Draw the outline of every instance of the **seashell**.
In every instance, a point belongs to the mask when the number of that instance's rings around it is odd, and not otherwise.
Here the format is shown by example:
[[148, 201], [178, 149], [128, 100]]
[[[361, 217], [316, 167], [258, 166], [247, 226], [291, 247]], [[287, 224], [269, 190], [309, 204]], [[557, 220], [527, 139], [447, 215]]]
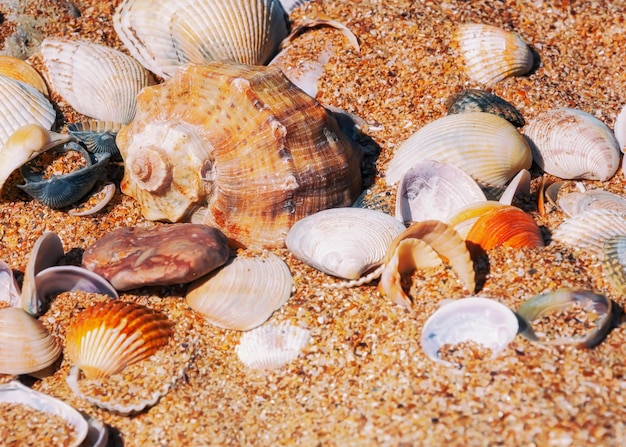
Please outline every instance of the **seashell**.
[[125, 0], [117, 8], [113, 16], [113, 25], [118, 35], [132, 56], [150, 71], [165, 79], [172, 77], [178, 67], [187, 63], [203, 64], [208, 62], [220, 60], [252, 65], [263, 65], [277, 52], [280, 43], [288, 34], [284, 12], [278, 0], [224, 0], [217, 2], [210, 0], [168, 0], [155, 3], [150, 0]]
[[67, 124], [67, 132], [80, 142], [84, 144], [88, 151], [92, 153], [100, 153], [105, 152], [111, 154], [111, 161], [122, 161], [121, 155], [115, 141], [116, 135], [123, 126], [121, 123], [109, 122], [93, 120]]
[[[91, 436], [88, 438], [90, 427], [87, 421], [79, 411], [58, 399], [30, 388], [17, 381], [17, 379], [5, 384], [0, 385], [0, 402], [25, 405], [39, 411], [54, 414], [64, 420], [68, 425], [72, 427], [72, 435], [71, 442], [63, 445], [70, 447], [80, 447], [85, 439], [93, 440]], [[99, 443], [97, 444], [90, 442], [89, 445], [103, 447], [107, 443]], [[108, 437], [108, 433], [102, 436]]]
[[626, 235], [610, 237], [604, 241], [602, 252], [602, 266], [603, 272], [608, 281], [621, 296], [626, 295]]
[[150, 220], [191, 221], [217, 227], [235, 244], [251, 247], [282, 247], [289, 228], [298, 220], [323, 209], [351, 205], [358, 196], [361, 188], [360, 153], [340, 130], [335, 119], [316, 101], [293, 86], [277, 68], [256, 67], [217, 62], [200, 66], [188, 65], [180, 69], [173, 78], [158, 86], [146, 88], [138, 97], [137, 117], [119, 132], [116, 140], [126, 167], [121, 186], [122, 191], [140, 202], [143, 215]]
[[466, 242], [472, 253], [479, 248], [484, 252], [499, 246], [518, 248], [525, 247], [544, 247], [541, 231], [534, 219], [527, 213], [516, 207], [506, 206], [497, 207], [480, 216], [476, 221], [466, 236]]
[[236, 352], [241, 362], [250, 368], [260, 370], [273, 370], [281, 367], [295, 359], [310, 340], [310, 330], [286, 323], [269, 324], [258, 327], [247, 332], [242, 335], [239, 344], [236, 348]]
[[517, 33], [507, 31], [498, 27], [484, 24], [468, 23], [459, 25], [454, 34], [453, 39], [459, 46], [460, 53], [464, 60], [466, 73], [471, 80], [490, 86], [510, 76], [523, 76], [533, 68], [534, 58], [530, 48]]
[[617, 115], [614, 126], [614, 134], [617, 141], [622, 152], [623, 152], [626, 147], [626, 103]]
[[0, 191], [12, 173], [26, 163], [35, 158], [42, 153], [60, 144], [69, 141], [70, 136], [49, 131], [37, 124], [26, 124], [15, 131], [6, 141], [4, 147], [0, 148]]
[[40, 302], [47, 302], [50, 296], [65, 292], [82, 291], [89, 293], [96, 293], [110, 296], [115, 299], [119, 298], [117, 292], [112, 285], [99, 275], [91, 271], [84, 268], [70, 265], [64, 266], [54, 266], [46, 268], [38, 273], [35, 277], [36, 292]]
[[457, 210], [468, 204], [487, 200], [485, 194], [474, 180], [462, 170], [449, 163], [441, 163], [431, 160], [425, 160], [415, 164], [403, 175], [398, 188], [396, 199], [396, 209], [395, 214], [397, 219], [404, 222], [427, 220], [444, 220]]
[[530, 195], [530, 190], [531, 176], [530, 172], [526, 169], [522, 169], [513, 179], [507, 186], [499, 200], [499, 202], [505, 205], [511, 205], [514, 197], [521, 194], [526, 196]]
[[573, 216], [567, 219], [556, 228], [552, 235], [552, 240], [573, 248], [578, 251], [586, 253], [594, 257], [600, 257], [602, 252], [604, 241], [614, 236], [619, 236], [626, 235], [626, 212], [613, 210], [592, 209]]
[[20, 307], [22, 302], [20, 290], [11, 268], [6, 262], [0, 260], [0, 302], [4, 302], [10, 307]]
[[602, 189], [593, 189], [582, 192], [573, 192], [565, 194], [558, 199], [557, 202], [561, 209], [570, 217], [590, 209], [601, 209], [612, 210], [626, 213], [626, 198]]
[[379, 292], [401, 306], [411, 310], [411, 300], [401, 287], [401, 275], [413, 269], [434, 267], [441, 263], [440, 257], [446, 259], [466, 288], [473, 292], [475, 288], [475, 276], [474, 267], [468, 251], [464, 242], [456, 232], [448, 225], [442, 222], [433, 220], [414, 223], [394, 240], [388, 250], [384, 260], [384, 266], [378, 288]]
[[73, 41], [61, 39], [46, 38], [42, 43], [41, 48], [44, 61], [54, 89], [79, 113], [98, 120], [122, 123], [130, 122], [135, 115], [136, 105], [136, 96], [142, 88], [155, 83], [150, 75], [139, 63], [129, 56], [112, 48], [84, 41]]
[[27, 163], [21, 167], [21, 172], [25, 180], [25, 184], [16, 186], [38, 201], [51, 208], [62, 208], [73, 204], [85, 196], [105, 173], [111, 155], [104, 152], [91, 155], [76, 143], [70, 142], [61, 147], [55, 148], [54, 151], [59, 152], [75, 151], [81, 154], [87, 164], [67, 174], [59, 175], [54, 174], [45, 179], [43, 171], [33, 169]]
[[[0, 108], [0, 154], [4, 151], [3, 147], [7, 144], [7, 140], [20, 128], [28, 124], [37, 124], [46, 129], [51, 129], [56, 119], [56, 113], [51, 102], [40, 92], [36, 88], [7, 76], [0, 75], [0, 95], [3, 99]], [[4, 162], [0, 165], [4, 167]]]
[[492, 93], [483, 90], [473, 89], [466, 89], [461, 91], [449, 99], [447, 103], [447, 115], [454, 114], [476, 112], [485, 112], [497, 115], [507, 120], [516, 127], [523, 127], [525, 124], [525, 120], [519, 111], [511, 104], [502, 98]]
[[612, 177], [619, 167], [620, 159], [620, 153], [619, 146], [612, 132], [606, 125], [589, 113], [569, 108], [562, 108], [547, 111], [532, 119], [525, 128], [524, 133], [531, 143], [534, 161], [547, 173], [565, 179], [584, 179], [605, 181]]
[[12, 56], [0, 55], [0, 75], [6, 76], [34, 87], [45, 96], [49, 95], [48, 89], [44, 79], [35, 68], [23, 60]]
[[461, 208], [447, 218], [445, 222], [452, 226], [462, 239], [466, 239], [469, 232], [479, 217], [495, 208], [499, 208], [506, 205], [497, 201], [485, 201], [473, 203]]
[[290, 298], [293, 287], [293, 279], [288, 267], [278, 256], [270, 253], [266, 255], [248, 258], [234, 257], [224, 267], [192, 283], [187, 292], [186, 301], [191, 308], [205, 317], [211, 324], [227, 329], [246, 331], [261, 325]]
[[165, 315], [139, 304], [113, 300], [98, 303], [82, 312], [76, 319], [71, 322], [66, 335], [66, 353], [72, 363], [82, 370], [86, 378], [103, 378], [120, 372], [127, 366], [149, 357], [166, 344], [172, 333], [171, 324]]
[[[612, 314], [612, 302], [603, 295], [587, 290], [579, 290], [571, 288], [563, 288], [534, 296], [522, 304], [516, 313], [526, 325], [520, 332], [523, 336], [531, 341], [554, 345], [573, 344], [590, 348], [595, 346], [601, 342], [611, 328], [613, 319]], [[577, 307], [588, 316], [582, 318], [579, 314], [574, 318], [565, 318], [565, 322], [572, 320], [579, 322], [584, 321], [587, 331], [579, 334], [562, 336], [554, 338], [541, 333], [533, 325], [534, 321], [543, 316], [552, 313]]]
[[360, 208], [333, 208], [310, 215], [295, 223], [287, 235], [286, 246], [299, 260], [327, 274], [341, 278], [355, 280], [374, 268], [380, 265], [393, 239], [405, 230], [405, 226], [393, 217], [378, 211]]
[[[84, 203], [77, 207], [69, 210], [67, 214], [81, 217], [92, 215], [104, 209], [111, 201], [115, 195], [117, 189], [114, 183], [108, 182], [99, 190], [83, 199]], [[97, 198], [96, 202], [91, 201], [93, 197]]]
[[519, 326], [516, 316], [508, 307], [492, 299], [481, 297], [467, 297], [446, 303], [430, 316], [424, 325], [422, 332], [421, 341], [422, 348], [428, 357], [438, 363], [450, 366], [456, 365], [440, 358], [440, 349], [446, 345], [454, 345], [471, 340], [492, 350], [491, 358], [494, 358], [508, 346], [518, 332]]
[[499, 187], [503, 186], [522, 169], [529, 169], [532, 163], [532, 155], [527, 142], [514, 126], [504, 119], [490, 113], [477, 112], [444, 116], [421, 128], [400, 146], [388, 166], [386, 177], [387, 184], [393, 184], [399, 181], [408, 169], [419, 161], [430, 160], [453, 164], [471, 176], [480, 184], [486, 184]]
[[13, 375], [24, 374], [47, 375], [43, 372], [56, 361], [61, 353], [61, 346], [41, 322], [20, 308], [9, 307], [0, 309], [0, 333], [2, 341], [0, 345], [0, 374], [9, 374]]

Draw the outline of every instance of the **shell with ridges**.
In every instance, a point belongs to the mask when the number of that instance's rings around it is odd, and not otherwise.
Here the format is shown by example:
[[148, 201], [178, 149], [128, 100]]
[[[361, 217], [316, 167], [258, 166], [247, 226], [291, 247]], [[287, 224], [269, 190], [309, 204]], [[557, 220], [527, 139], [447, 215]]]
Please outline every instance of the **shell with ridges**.
[[340, 130], [335, 119], [316, 101], [291, 84], [277, 68], [257, 67], [219, 62], [204, 65], [185, 65], [174, 77], [160, 85], [146, 88], [138, 96], [137, 117], [119, 132], [116, 140], [126, 167], [121, 185], [122, 191], [138, 200], [145, 217], [152, 220], [184, 221], [189, 220], [220, 228], [232, 242], [252, 248], [282, 247], [289, 228], [298, 220], [323, 209], [351, 205], [358, 196], [361, 188], [360, 153]]
[[278, 0], [222, 0], [218, 2], [209, 0], [167, 0], [156, 3], [150, 0], [125, 0], [118, 6], [113, 17], [114, 28], [129, 52], [147, 69], [166, 79], [172, 76], [178, 67], [187, 63], [201, 64], [216, 60], [221, 60], [253, 65], [262, 65], [277, 51], [280, 43], [288, 35], [284, 12]]
[[611, 130], [601, 121], [589, 113], [579, 110], [568, 108], [548, 110], [529, 121], [524, 130], [526, 137], [530, 140], [534, 160], [545, 172], [563, 179], [584, 179], [605, 181], [612, 177], [619, 167], [621, 153], [617, 142]]
[[601, 189], [590, 189], [583, 192], [573, 192], [565, 194], [558, 198], [557, 203], [568, 216], [572, 216], [590, 209], [609, 209], [617, 211], [626, 212], [626, 198], [620, 195]]
[[34, 87], [44, 95], [48, 97], [48, 89], [44, 79], [35, 68], [25, 61], [12, 56], [0, 55], [0, 74], [6, 76], [10, 77]]
[[465, 89], [456, 94], [449, 99], [447, 103], [447, 114], [454, 114], [476, 112], [485, 112], [495, 114], [505, 119], [517, 127], [524, 127], [525, 121], [520, 112], [511, 104], [502, 98], [492, 93], [483, 90], [473, 89]]
[[89, 120], [80, 122], [67, 124], [67, 129], [68, 133], [85, 145], [88, 151], [95, 153], [106, 152], [111, 154], [111, 161], [122, 161], [121, 155], [115, 141], [116, 135], [122, 127], [122, 123], [108, 122], [96, 120]]
[[192, 283], [187, 293], [186, 302], [192, 309], [201, 314], [212, 324], [222, 328], [244, 331], [252, 329], [262, 324], [279, 308], [288, 300], [292, 293], [293, 279], [288, 267], [277, 255], [269, 254], [250, 258], [238, 257], [233, 258], [222, 268]]
[[296, 358], [302, 349], [310, 341], [310, 330], [283, 322], [285, 323], [263, 325], [243, 334], [237, 347], [236, 352], [241, 362], [250, 368], [261, 370], [270, 370], [278, 368], [286, 364]]
[[378, 211], [359, 208], [334, 208], [313, 214], [296, 222], [287, 235], [286, 242], [287, 248], [301, 261], [327, 274], [346, 279], [358, 279], [365, 273], [381, 263], [393, 239], [405, 230], [405, 226], [395, 218]]
[[399, 181], [406, 171], [419, 161], [428, 160], [451, 163], [461, 169], [474, 178], [477, 182], [502, 187], [516, 174], [522, 169], [529, 169], [532, 163], [532, 154], [527, 142], [514, 126], [504, 119], [492, 114], [483, 112], [473, 112], [445, 116], [426, 125], [417, 131], [398, 148], [388, 166], [386, 177], [387, 184], [393, 184]]
[[42, 43], [42, 54], [53, 88], [78, 112], [94, 119], [124, 123], [131, 121], [134, 116], [136, 108], [136, 96], [142, 88], [154, 83], [152, 77], [137, 61], [125, 54], [112, 48], [84, 41], [75, 41], [47, 38]]
[[460, 52], [464, 60], [467, 75], [474, 81], [490, 86], [509, 76], [521, 76], [529, 72], [533, 68], [534, 59], [531, 49], [518, 34], [491, 25], [472, 23], [460, 24], [452, 38], [458, 43]]
[[618, 292], [622, 296], [626, 295], [626, 235], [610, 237], [603, 242], [603, 254], [602, 261], [603, 273], [609, 282]]
[[148, 357], [167, 344], [172, 333], [171, 324], [165, 315], [141, 305], [117, 300], [98, 303], [88, 308], [70, 323], [66, 336], [66, 353], [73, 364], [79, 367], [88, 378], [102, 378], [122, 371], [125, 367]]

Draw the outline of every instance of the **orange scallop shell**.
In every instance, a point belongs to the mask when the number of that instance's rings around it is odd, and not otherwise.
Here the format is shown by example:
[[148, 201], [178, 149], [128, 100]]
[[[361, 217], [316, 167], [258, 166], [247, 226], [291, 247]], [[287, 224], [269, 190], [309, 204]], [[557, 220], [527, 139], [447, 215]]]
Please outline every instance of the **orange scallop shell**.
[[70, 324], [66, 336], [66, 352], [70, 360], [81, 369], [87, 378], [94, 379], [106, 377], [120, 372], [126, 367], [148, 357], [167, 344], [172, 332], [171, 324], [165, 315], [141, 305], [117, 300], [112, 300], [99, 303], [85, 310]]
[[10, 56], [0, 56], [0, 74], [7, 76], [30, 85], [34, 87], [44, 95], [48, 97], [49, 93], [45, 80], [35, 68], [23, 60]]

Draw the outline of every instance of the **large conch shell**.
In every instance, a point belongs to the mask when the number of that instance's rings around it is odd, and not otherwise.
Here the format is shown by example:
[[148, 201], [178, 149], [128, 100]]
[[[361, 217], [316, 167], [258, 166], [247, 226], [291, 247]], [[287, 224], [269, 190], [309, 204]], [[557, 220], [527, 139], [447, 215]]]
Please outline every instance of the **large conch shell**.
[[255, 67], [222, 62], [201, 65], [187, 65], [179, 70], [173, 78], [160, 85], [146, 88], [138, 96], [137, 117], [119, 132], [117, 140], [126, 168], [121, 185], [122, 191], [138, 200], [145, 217], [152, 220], [187, 221], [197, 212], [192, 221], [220, 228], [232, 242], [254, 248], [283, 246], [288, 229], [299, 219], [322, 209], [351, 205], [358, 196], [361, 188], [360, 153], [340, 130], [335, 119], [315, 100], [290, 83], [278, 69], [270, 67]]

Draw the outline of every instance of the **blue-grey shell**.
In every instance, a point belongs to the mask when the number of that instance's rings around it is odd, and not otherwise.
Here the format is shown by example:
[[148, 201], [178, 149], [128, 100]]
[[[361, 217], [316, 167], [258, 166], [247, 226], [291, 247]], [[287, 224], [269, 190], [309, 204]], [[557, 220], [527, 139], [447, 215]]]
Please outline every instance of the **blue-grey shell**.
[[525, 120], [519, 111], [511, 104], [502, 98], [496, 95], [486, 91], [477, 89], [467, 89], [458, 93], [449, 99], [447, 103], [448, 110], [447, 115], [453, 114], [475, 112], [483, 112], [495, 114], [505, 119], [518, 128], [525, 126]]

